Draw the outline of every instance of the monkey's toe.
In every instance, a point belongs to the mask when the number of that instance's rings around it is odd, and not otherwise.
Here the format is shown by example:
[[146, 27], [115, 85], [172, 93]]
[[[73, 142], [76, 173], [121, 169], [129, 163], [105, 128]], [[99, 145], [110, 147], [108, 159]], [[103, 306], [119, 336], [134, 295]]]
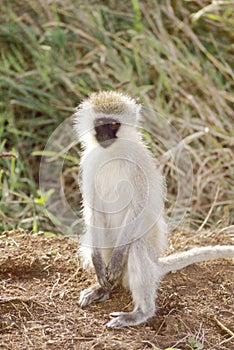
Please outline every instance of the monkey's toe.
[[120, 329], [120, 328], [128, 326], [132, 326], [136, 324], [138, 324], [137, 320], [134, 320], [134, 318], [129, 318], [129, 314], [127, 313], [118, 313], [121, 315], [117, 316], [118, 312], [114, 313], [111, 314], [114, 316], [116, 317], [110, 321], [106, 324], [107, 327], [112, 328]]
[[121, 317], [116, 317], [118, 318], [115, 318], [110, 321], [106, 324], [106, 327], [113, 328], [117, 328], [115, 329], [121, 328], [125, 326], [127, 326], [127, 324], [123, 323], [121, 319], [119, 318]]
[[138, 310], [137, 311], [129, 312], [114, 312], [109, 315], [115, 317], [115, 318], [110, 321], [106, 324], [107, 327], [114, 328], [120, 328], [128, 326], [134, 326], [142, 323], [146, 321], [152, 315], [149, 311], [149, 313], [143, 313], [142, 311]]

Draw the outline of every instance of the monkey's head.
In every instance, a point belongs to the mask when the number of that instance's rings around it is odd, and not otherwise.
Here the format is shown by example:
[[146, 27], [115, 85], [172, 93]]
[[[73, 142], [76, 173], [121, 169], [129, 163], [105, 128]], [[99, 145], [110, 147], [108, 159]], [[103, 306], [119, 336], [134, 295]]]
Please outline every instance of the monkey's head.
[[86, 100], [79, 105], [75, 114], [75, 127], [80, 140], [87, 146], [95, 144], [99, 145], [103, 148], [108, 148], [116, 142], [122, 139], [135, 141], [140, 136], [136, 128], [139, 122], [141, 105], [137, 104], [135, 100], [121, 93], [112, 91], [104, 91], [102, 92], [94, 93]]

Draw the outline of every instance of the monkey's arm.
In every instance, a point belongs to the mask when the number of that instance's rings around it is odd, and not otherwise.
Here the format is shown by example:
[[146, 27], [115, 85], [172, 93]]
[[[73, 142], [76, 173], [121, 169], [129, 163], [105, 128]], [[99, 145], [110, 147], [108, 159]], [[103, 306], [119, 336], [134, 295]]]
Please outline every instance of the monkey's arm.
[[[106, 275], [106, 265], [103, 259], [102, 254], [102, 250], [106, 245], [105, 240], [105, 236], [103, 233], [102, 227], [105, 227], [105, 217], [98, 211], [92, 210], [88, 207], [89, 208], [85, 208], [85, 212], [87, 219], [88, 225], [87, 223], [85, 235], [82, 238], [81, 244], [84, 246], [90, 246], [90, 249], [88, 249], [89, 259], [91, 256], [91, 260], [96, 274], [97, 280], [100, 286], [107, 290], [111, 290], [111, 285], [108, 281]], [[88, 191], [88, 186], [86, 186], [86, 195], [88, 199], [90, 197], [90, 202], [95, 204], [95, 200], [96, 199], [92, 198]]]
[[159, 258], [158, 263], [162, 270], [162, 276], [172, 271], [179, 270], [194, 263], [221, 258], [234, 258], [234, 246], [223, 245], [223, 246], [218, 245], [216, 246], [212, 246], [193, 248], [187, 251], [178, 253], [172, 254], [168, 256]]
[[126, 220], [125, 224], [121, 230], [120, 230], [116, 239], [111, 258], [106, 269], [106, 275], [107, 279], [112, 285], [112, 290], [116, 286], [121, 275], [123, 271], [127, 258], [130, 246], [136, 239], [140, 238], [144, 228], [144, 223], [138, 221], [138, 225], [135, 221], [131, 221], [139, 208], [132, 207], [126, 216]]
[[116, 247], [113, 251], [111, 259], [106, 269], [106, 277], [113, 289], [116, 285], [122, 273], [123, 269], [125, 263], [129, 248], [129, 244], [124, 246]]
[[112, 288], [112, 283], [108, 280], [107, 275], [107, 270], [106, 266], [103, 261], [100, 250], [98, 248], [94, 248], [92, 252], [92, 260], [97, 278], [99, 283], [104, 289], [109, 290]]

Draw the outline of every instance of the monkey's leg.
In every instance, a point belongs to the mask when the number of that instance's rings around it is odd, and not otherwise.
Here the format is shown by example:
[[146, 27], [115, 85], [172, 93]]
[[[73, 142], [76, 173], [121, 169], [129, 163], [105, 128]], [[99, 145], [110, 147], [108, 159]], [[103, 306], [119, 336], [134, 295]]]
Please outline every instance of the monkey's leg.
[[87, 306], [93, 302], [94, 301], [102, 302], [103, 301], [107, 300], [109, 297], [110, 292], [104, 288], [99, 285], [94, 285], [80, 292], [79, 304], [82, 308]]
[[134, 304], [134, 308], [132, 312], [114, 312], [109, 315], [116, 317], [107, 323], [107, 327], [120, 328], [125, 326], [138, 325], [154, 315], [155, 311], [156, 285], [158, 285], [161, 275], [160, 271], [156, 264], [150, 259], [147, 249], [143, 241], [136, 241], [129, 247], [128, 263], [127, 267], [128, 271], [129, 287], [132, 294]]

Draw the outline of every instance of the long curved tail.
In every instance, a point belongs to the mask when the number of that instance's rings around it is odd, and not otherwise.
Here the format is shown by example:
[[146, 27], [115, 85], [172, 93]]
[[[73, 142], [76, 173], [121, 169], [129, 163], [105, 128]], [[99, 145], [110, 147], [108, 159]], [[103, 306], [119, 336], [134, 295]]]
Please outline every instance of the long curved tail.
[[164, 275], [170, 272], [170, 271], [174, 271], [179, 270], [194, 263], [222, 258], [234, 258], [234, 246], [222, 245], [223, 246], [219, 245], [215, 246], [210, 246], [193, 248], [187, 251], [182, 252], [169, 255], [165, 257], [160, 257], [158, 260], [159, 265], [162, 269], [162, 274]]

